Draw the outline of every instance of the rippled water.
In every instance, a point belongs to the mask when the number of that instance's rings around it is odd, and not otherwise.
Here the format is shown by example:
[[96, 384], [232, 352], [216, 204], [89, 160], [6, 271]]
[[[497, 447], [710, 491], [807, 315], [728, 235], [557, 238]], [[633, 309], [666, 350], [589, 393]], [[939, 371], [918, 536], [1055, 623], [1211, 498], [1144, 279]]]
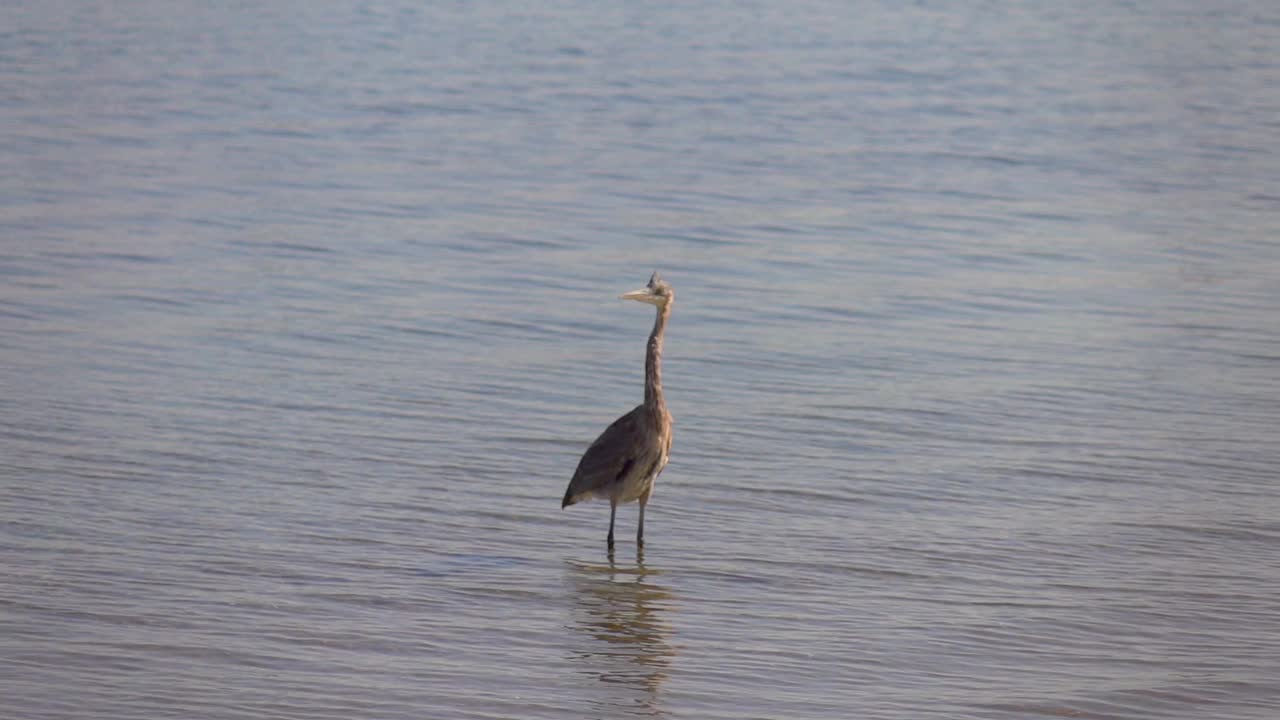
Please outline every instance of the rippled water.
[[[0, 412], [0, 715], [17, 718], [745, 718], [1274, 718], [1280, 716], [1280, 499], [1276, 488], [1280, 392], [1280, 14], [1273, 3], [1037, 4], [563, 3], [46, 3], [0, 9]], [[607, 423], [639, 401], [648, 308], [615, 299], [660, 268], [679, 293], [666, 344], [666, 386], [677, 435], [648, 514], [644, 556], [634, 550], [635, 506], [621, 509], [618, 553], [606, 556], [607, 505], [558, 506], [580, 452]]]

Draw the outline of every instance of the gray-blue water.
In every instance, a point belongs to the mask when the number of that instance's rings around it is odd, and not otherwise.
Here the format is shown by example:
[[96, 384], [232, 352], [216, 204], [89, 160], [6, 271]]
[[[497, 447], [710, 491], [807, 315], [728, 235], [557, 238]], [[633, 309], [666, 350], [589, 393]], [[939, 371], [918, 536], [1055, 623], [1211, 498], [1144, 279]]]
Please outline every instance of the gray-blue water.
[[[7, 718], [956, 718], [1273, 719], [1280, 716], [1280, 9], [1272, 2], [633, 2], [94, 2], [7, 3], [0, 16], [0, 714]], [[679, 293], [666, 342], [665, 385], [676, 428], [671, 460], [647, 512], [645, 555], [634, 552], [635, 506], [621, 509], [618, 553], [605, 556], [608, 505], [558, 506], [581, 451], [609, 422], [638, 402], [650, 308], [616, 299], [660, 269]]]

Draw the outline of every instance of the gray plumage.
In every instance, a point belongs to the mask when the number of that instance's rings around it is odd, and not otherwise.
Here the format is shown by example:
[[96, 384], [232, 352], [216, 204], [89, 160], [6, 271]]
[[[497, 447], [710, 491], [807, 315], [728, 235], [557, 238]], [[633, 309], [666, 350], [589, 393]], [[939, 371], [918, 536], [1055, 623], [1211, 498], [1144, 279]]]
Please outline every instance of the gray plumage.
[[672, 418], [666, 408], [661, 382], [661, 355], [664, 329], [674, 301], [674, 289], [655, 272], [645, 288], [624, 294], [622, 298], [649, 303], [657, 308], [655, 323], [649, 338], [646, 355], [644, 402], [612, 423], [586, 450], [564, 495], [562, 508], [590, 498], [608, 498], [612, 507], [607, 543], [611, 550], [614, 544], [614, 522], [618, 504], [638, 501], [640, 505], [636, 544], [643, 545], [644, 512], [656, 479], [667, 463], [672, 437]]

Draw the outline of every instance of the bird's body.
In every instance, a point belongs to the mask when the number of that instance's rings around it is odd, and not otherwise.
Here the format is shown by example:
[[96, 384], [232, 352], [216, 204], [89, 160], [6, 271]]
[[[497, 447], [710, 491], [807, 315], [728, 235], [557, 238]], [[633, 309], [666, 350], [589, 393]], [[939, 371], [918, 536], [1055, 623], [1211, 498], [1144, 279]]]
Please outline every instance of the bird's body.
[[[669, 415], [665, 422], [655, 420], [642, 404], [613, 422], [588, 449], [581, 460], [567, 491], [562, 506], [570, 505], [588, 497], [606, 498], [618, 504], [633, 502], [650, 495], [654, 481], [667, 463], [671, 439]], [[629, 451], [620, 454], [614, 450], [625, 446]]]
[[661, 353], [664, 329], [674, 301], [674, 290], [654, 273], [647, 287], [621, 296], [655, 305], [657, 315], [646, 353], [645, 392], [644, 402], [612, 423], [586, 450], [564, 495], [562, 508], [590, 498], [607, 498], [612, 510], [607, 546], [614, 546], [613, 531], [617, 505], [636, 501], [640, 503], [637, 543], [643, 545], [644, 512], [656, 479], [667, 463], [672, 439], [672, 418], [666, 407], [661, 382]]

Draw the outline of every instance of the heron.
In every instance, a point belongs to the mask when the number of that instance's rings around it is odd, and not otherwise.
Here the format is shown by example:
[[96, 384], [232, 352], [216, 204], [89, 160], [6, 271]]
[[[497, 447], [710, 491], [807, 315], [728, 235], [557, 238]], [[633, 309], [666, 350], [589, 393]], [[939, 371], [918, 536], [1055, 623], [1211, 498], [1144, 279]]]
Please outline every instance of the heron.
[[563, 497], [562, 509], [581, 501], [593, 498], [607, 498], [610, 503], [610, 521], [607, 543], [610, 552], [614, 546], [614, 529], [617, 506], [634, 501], [640, 503], [636, 543], [643, 548], [645, 509], [657, 478], [667, 464], [672, 440], [672, 417], [666, 407], [661, 381], [661, 357], [664, 331], [675, 299], [674, 289], [655, 272], [644, 288], [622, 294], [620, 298], [650, 304], [656, 306], [656, 319], [647, 344], [643, 403], [613, 422], [585, 451]]

